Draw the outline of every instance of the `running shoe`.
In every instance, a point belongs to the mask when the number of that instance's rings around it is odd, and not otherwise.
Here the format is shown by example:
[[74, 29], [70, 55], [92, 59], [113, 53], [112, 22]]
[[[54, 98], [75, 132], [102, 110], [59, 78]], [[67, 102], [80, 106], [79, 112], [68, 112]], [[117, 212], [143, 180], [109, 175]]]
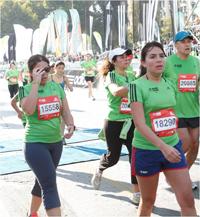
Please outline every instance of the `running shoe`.
[[101, 180], [102, 176], [102, 172], [96, 171], [91, 180], [91, 183], [94, 189], [97, 190], [100, 188]]
[[29, 215], [26, 216], [30, 217], [39, 217], [37, 213], [38, 212], [34, 212]]
[[134, 205], [138, 206], [140, 202], [141, 193], [139, 192], [134, 192], [133, 194], [132, 201]]
[[194, 190], [198, 189], [198, 185], [196, 183], [192, 183], [192, 190]]

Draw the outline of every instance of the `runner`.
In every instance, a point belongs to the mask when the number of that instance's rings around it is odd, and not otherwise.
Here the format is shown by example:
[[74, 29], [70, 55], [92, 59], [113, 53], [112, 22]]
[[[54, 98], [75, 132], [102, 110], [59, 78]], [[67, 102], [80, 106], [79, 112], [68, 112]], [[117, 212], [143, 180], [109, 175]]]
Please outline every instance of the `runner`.
[[[71, 91], [71, 92], [73, 91], [73, 87], [70, 83], [67, 77], [64, 73], [65, 66], [64, 62], [60, 61], [57, 61], [54, 66], [54, 74], [50, 74], [50, 80], [54, 82], [59, 83], [60, 85], [63, 89], [64, 91], [65, 87]], [[66, 145], [66, 142], [64, 136], [65, 127], [65, 123], [62, 118], [61, 121], [61, 133], [63, 138], [62, 142], [63, 140], [63, 145]]]
[[[127, 56], [133, 53], [130, 49], [126, 50], [119, 48], [117, 48], [109, 52], [109, 61], [105, 62], [102, 68], [102, 73], [105, 77], [105, 85], [107, 93], [108, 104], [109, 110], [108, 115], [105, 121], [104, 128], [102, 132], [104, 133], [107, 145], [107, 153], [102, 156], [99, 166], [97, 170], [93, 176], [91, 182], [94, 188], [95, 189], [99, 189], [101, 181], [102, 174], [104, 170], [116, 164], [119, 160], [123, 143], [127, 147], [129, 154], [129, 160], [131, 163], [132, 138], [133, 140], [134, 125], [131, 119], [130, 108], [128, 108], [128, 102], [127, 97], [128, 89], [127, 85], [135, 79], [133, 71], [126, 71], [130, 63], [130, 61]], [[139, 204], [140, 195], [137, 183], [136, 177], [132, 175], [131, 179], [133, 186], [133, 204]]]
[[180, 140], [176, 131], [177, 125], [177, 118], [174, 111], [174, 107], [176, 104], [176, 92], [173, 82], [162, 77], [164, 67], [165, 55], [162, 45], [157, 42], [150, 42], [145, 45], [141, 52], [141, 77], [133, 82], [130, 86], [129, 96], [131, 108], [136, 128], [134, 134], [132, 156], [132, 174], [137, 176], [138, 181], [141, 193], [141, 201], [138, 210], [138, 216], [150, 216], [155, 202], [159, 178], [159, 173], [163, 171], [175, 194], [180, 207], [182, 216], [197, 216], [194, 204], [194, 198], [191, 187], [191, 183], [188, 168]]
[[85, 55], [85, 61], [82, 62], [81, 65], [84, 69], [84, 71], [83, 75], [88, 85], [88, 97], [92, 99], [94, 101], [95, 99], [93, 95], [93, 84], [95, 79], [96, 63], [96, 62], [93, 58], [92, 60], [92, 55], [89, 53]]
[[25, 145], [24, 152], [26, 160], [36, 177], [35, 184], [32, 191], [32, 200], [30, 210], [30, 216], [37, 216], [37, 212], [41, 204], [42, 198], [46, 210], [47, 216], [61, 216], [60, 201], [57, 189], [56, 180], [56, 168], [58, 165], [62, 151], [62, 139], [60, 129], [60, 117], [61, 115], [68, 127], [68, 131], [64, 136], [69, 139], [72, 135], [74, 130], [74, 125], [73, 118], [70, 112], [65, 94], [62, 88], [56, 83], [48, 81], [49, 64], [49, 60], [45, 57], [41, 55], [33, 55], [28, 61], [28, 66], [31, 76], [32, 82], [24, 87], [20, 88], [19, 96], [21, 105], [27, 120], [27, 124], [25, 130]]
[[19, 71], [17, 70], [15, 62], [11, 62], [10, 64], [10, 68], [9, 69], [6, 73], [5, 77], [8, 82], [8, 89], [10, 94], [10, 98], [13, 98], [16, 93], [17, 93], [19, 88], [18, 81], [19, 75]]
[[[190, 169], [197, 157], [199, 146], [199, 94], [198, 83], [200, 72], [200, 60], [195, 57], [190, 55], [191, 51], [193, 37], [188, 31], [182, 31], [177, 33], [174, 39], [175, 46], [176, 50], [176, 54], [169, 56], [166, 61], [167, 67], [166, 65], [165, 75], [172, 78], [176, 82], [177, 96], [177, 104], [175, 108], [176, 113], [179, 119], [178, 126], [178, 132], [179, 136], [183, 143], [183, 149], [186, 154], [186, 158]], [[196, 189], [197, 185], [193, 183], [191, 188]]]
[[73, 87], [70, 83], [67, 77], [64, 73], [65, 73], [64, 68], [65, 70], [65, 63], [62, 61], [57, 61], [54, 66], [54, 73], [50, 75], [50, 79], [55, 82], [60, 84], [63, 89], [66, 87], [68, 89], [72, 92], [73, 91]]
[[18, 116], [19, 120], [20, 118], [24, 127], [26, 126], [26, 118], [23, 111], [21, 109], [19, 105], [18, 106], [19, 98], [19, 94], [17, 93], [11, 100], [11, 105], [16, 112]]
[[30, 82], [30, 75], [27, 64], [23, 64], [22, 68], [19, 75], [21, 81], [23, 85], [24, 86]]

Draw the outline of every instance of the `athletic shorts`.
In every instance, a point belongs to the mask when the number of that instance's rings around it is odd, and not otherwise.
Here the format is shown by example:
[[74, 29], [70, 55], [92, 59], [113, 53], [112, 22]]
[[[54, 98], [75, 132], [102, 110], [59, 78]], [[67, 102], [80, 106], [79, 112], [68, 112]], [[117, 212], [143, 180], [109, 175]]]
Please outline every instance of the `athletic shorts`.
[[182, 149], [182, 144], [180, 140], [179, 143], [173, 147], [175, 148], [180, 152], [181, 156], [181, 161], [177, 163], [172, 163], [167, 160], [164, 156], [160, 150], [148, 150], [140, 149], [133, 147], [132, 152], [132, 161], [131, 165], [132, 175], [148, 177], [156, 174], [162, 171], [166, 170], [170, 170], [186, 168], [188, 167], [184, 153]]
[[178, 128], [189, 128], [187, 127], [194, 128], [198, 128], [199, 126], [199, 117], [196, 117], [192, 118], [179, 118], [178, 121]]
[[96, 77], [93, 76], [85, 76], [86, 83], [87, 82], [89, 81], [94, 82], [94, 78]]

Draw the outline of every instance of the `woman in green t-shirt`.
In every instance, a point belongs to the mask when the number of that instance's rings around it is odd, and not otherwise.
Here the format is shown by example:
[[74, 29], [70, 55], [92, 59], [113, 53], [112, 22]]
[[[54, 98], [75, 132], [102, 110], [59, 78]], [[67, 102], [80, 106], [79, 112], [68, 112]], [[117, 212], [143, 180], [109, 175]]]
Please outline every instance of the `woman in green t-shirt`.
[[92, 60], [92, 56], [89, 52], [88, 54], [86, 54], [84, 58], [86, 59], [82, 62], [81, 61], [81, 66], [84, 70], [83, 76], [84, 76], [86, 83], [87, 81], [88, 87], [88, 97], [92, 99], [94, 101], [95, 99], [93, 93], [93, 84], [95, 79], [96, 69], [96, 62], [93, 58]]
[[[109, 60], [110, 61], [106, 60], [102, 67], [102, 73], [105, 78], [105, 86], [107, 94], [108, 108], [108, 114], [106, 118], [103, 131], [104, 131], [106, 141], [107, 145], [107, 153], [102, 156], [99, 166], [92, 179], [92, 184], [95, 189], [99, 189], [103, 171], [108, 168], [114, 165], [118, 162], [121, 153], [122, 145], [126, 146], [129, 153], [129, 161], [131, 162], [132, 139], [133, 139], [134, 126], [128, 104], [127, 96], [128, 92], [128, 86], [135, 78], [134, 72], [129, 70], [130, 61], [129, 57], [132, 53], [131, 49], [125, 50], [121, 48], [117, 48], [110, 51], [109, 56]], [[135, 176], [131, 176], [131, 181], [133, 185], [133, 203], [137, 205], [139, 204], [140, 195], [136, 178]]]
[[15, 62], [11, 62], [10, 64], [10, 68], [9, 69], [6, 73], [6, 76], [5, 77], [8, 82], [8, 89], [10, 94], [10, 98], [13, 98], [14, 96], [18, 91], [19, 87], [18, 83], [19, 73], [18, 69], [16, 67]]
[[69, 138], [72, 136], [74, 129], [74, 123], [64, 91], [60, 85], [54, 82], [48, 81], [48, 73], [50, 70], [49, 61], [45, 56], [39, 55], [34, 55], [28, 59], [28, 66], [30, 73], [32, 82], [23, 87], [21, 87], [19, 93], [20, 103], [25, 114], [27, 123], [25, 129], [25, 145], [24, 152], [26, 161], [36, 176], [35, 184], [32, 190], [32, 200], [30, 210], [30, 216], [37, 216], [37, 212], [39, 208], [43, 197], [43, 202], [46, 210], [47, 216], [61, 216], [60, 203], [56, 182], [56, 168], [58, 165], [62, 152], [62, 139], [60, 127], [61, 115], [67, 127], [68, 132], [64, 134], [64, 138]]
[[141, 52], [141, 77], [135, 81], [130, 86], [129, 97], [134, 121], [136, 128], [134, 134], [132, 156], [133, 156], [132, 165], [132, 173], [136, 175], [139, 185], [142, 199], [138, 209], [138, 216], [150, 216], [151, 214], [156, 197], [156, 193], [158, 185], [159, 174], [162, 170], [166, 178], [176, 195], [177, 200], [181, 209], [182, 216], [196, 216], [196, 212], [194, 204], [194, 197], [192, 191], [190, 178], [187, 164], [182, 147], [182, 145], [177, 133], [177, 118], [174, 109], [176, 102], [176, 93], [174, 85], [171, 81], [161, 76], [164, 69], [165, 54], [162, 45], [157, 42], [150, 42], [145, 45]]

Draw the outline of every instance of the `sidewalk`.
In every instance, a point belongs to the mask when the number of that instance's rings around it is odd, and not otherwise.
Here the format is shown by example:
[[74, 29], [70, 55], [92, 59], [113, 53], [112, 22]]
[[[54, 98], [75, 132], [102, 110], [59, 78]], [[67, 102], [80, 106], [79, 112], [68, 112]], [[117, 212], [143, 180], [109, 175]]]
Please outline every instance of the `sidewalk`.
[[[62, 216], [75, 217], [131, 217], [136, 216], [137, 208], [131, 203], [132, 195], [130, 181], [130, 168], [127, 156], [123, 156], [116, 166], [110, 168], [104, 172], [100, 190], [94, 191], [90, 183], [91, 178], [98, 164], [98, 161], [91, 161], [67, 165], [58, 167], [57, 174], [57, 181], [62, 207]], [[26, 216], [30, 203], [30, 192], [33, 185], [34, 177], [32, 172], [22, 172], [15, 174], [0, 176], [0, 216], [5, 217], [21, 217]], [[106, 105], [104, 94], [102, 90], [95, 93], [97, 99], [95, 102], [87, 100], [87, 89], [77, 89], [72, 93], [67, 92], [70, 107], [72, 111], [76, 124], [78, 128], [101, 128], [103, 124], [103, 120], [106, 113], [105, 109]], [[0, 92], [1, 96], [0, 103], [0, 125], [1, 133], [0, 140], [5, 137], [12, 140], [23, 136], [23, 129], [19, 120], [9, 104], [9, 96], [6, 88], [6, 83], [0, 79]], [[161, 174], [159, 184], [155, 206], [152, 216], [180, 216], [179, 209], [174, 194], [166, 183], [163, 174]], [[200, 154], [190, 173], [193, 181], [199, 184], [200, 177], [199, 172]], [[196, 207], [200, 215], [200, 208], [199, 191], [194, 191]], [[41, 205], [40, 214], [41, 217], [45, 216], [44, 208]]]

